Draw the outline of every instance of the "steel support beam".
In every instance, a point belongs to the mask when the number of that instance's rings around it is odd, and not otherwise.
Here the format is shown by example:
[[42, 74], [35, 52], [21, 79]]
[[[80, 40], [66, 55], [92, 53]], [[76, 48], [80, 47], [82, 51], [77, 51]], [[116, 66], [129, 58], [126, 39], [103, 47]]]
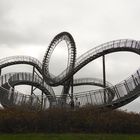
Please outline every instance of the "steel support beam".
[[[105, 62], [105, 56], [104, 54], [102, 58], [103, 64], [103, 85], [105, 89], [106, 87], [106, 75]], [[104, 89], [104, 103], [106, 103], [106, 94]]]
[[[43, 107], [43, 94], [44, 94], [42, 90], [41, 97], [40, 104], [40, 108], [42, 111]], [[34, 79], [35, 74], [36, 74], [41, 78], [39, 74], [36, 72], [35, 67], [33, 67], [33, 73], [32, 71], [33, 76], [32, 77], [32, 82]], [[33, 87], [35, 86], [31, 86], [31, 95], [33, 95], [34, 94], [35, 96], [34, 91], [37, 89]], [[44, 84], [44, 79], [42, 79], [42, 83]]]
[[[44, 94], [42, 90], [41, 97], [41, 109], [42, 111], [45, 103], [43, 105], [44, 100], [43, 96]], [[42, 81], [42, 82], [44, 86], [44, 78]]]
[[134, 76], [132, 74], [132, 78], [134, 82], [135, 86], [137, 86], [137, 82]]
[[73, 100], [73, 78], [72, 76], [71, 85], [71, 100]]
[[41, 110], [43, 110], [43, 100], [44, 102], [43, 97], [43, 92], [42, 90], [41, 97]]
[[74, 109], [74, 105], [73, 92], [73, 77], [72, 75], [71, 82], [71, 97], [70, 95], [71, 99], [71, 109]]
[[[32, 82], [34, 79], [35, 71], [35, 67], [33, 67], [33, 71], [32, 74], [33, 72]], [[31, 96], [33, 93], [34, 89], [33, 88], [35, 87], [31, 86]]]
[[10, 103], [12, 106], [14, 103], [14, 95], [15, 87], [14, 86], [12, 87], [10, 93], [11, 91]]

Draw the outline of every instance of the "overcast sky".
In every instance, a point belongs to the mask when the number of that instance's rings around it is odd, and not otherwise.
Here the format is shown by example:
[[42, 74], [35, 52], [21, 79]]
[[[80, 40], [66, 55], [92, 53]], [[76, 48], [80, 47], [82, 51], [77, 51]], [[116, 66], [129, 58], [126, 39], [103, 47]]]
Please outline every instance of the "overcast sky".
[[[53, 37], [57, 34], [63, 31], [67, 31], [71, 33], [75, 40], [77, 48], [77, 54], [78, 56], [92, 48], [97, 46], [108, 41], [119, 39], [126, 39], [124, 38], [139, 40], [140, 38], [140, 0], [72, 0], [0, 0], [0, 58], [1, 58], [13, 55], [29, 55], [35, 57], [41, 61], [44, 55], [46, 49]], [[125, 79], [139, 68], [139, 62], [140, 56], [130, 53], [114, 53], [106, 56], [106, 60], [107, 80], [114, 84]], [[50, 67], [50, 71], [55, 74], [57, 74], [62, 71], [65, 67], [67, 59], [67, 50], [65, 46], [61, 48], [59, 44], [52, 56]], [[89, 64], [77, 73], [74, 77], [91, 77], [102, 78], [102, 67], [101, 58]], [[123, 108], [131, 111], [136, 111], [140, 112], [140, 98], [131, 103]], [[5, 69], [4, 73], [11, 71], [11, 69]], [[19, 66], [15, 66], [20, 72], [24, 69], [19, 70]], [[13, 68], [15, 71], [15, 67]]]

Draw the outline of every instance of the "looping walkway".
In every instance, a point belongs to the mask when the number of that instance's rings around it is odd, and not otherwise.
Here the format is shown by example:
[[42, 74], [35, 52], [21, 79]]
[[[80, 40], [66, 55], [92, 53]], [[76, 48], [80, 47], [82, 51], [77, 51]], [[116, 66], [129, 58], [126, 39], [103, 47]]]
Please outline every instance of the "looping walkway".
[[[113, 86], [113, 85], [106, 81], [106, 88], [104, 88], [103, 80], [94, 78], [85, 78], [73, 79], [74, 74], [78, 72], [82, 68], [91, 62], [98, 58], [111, 53], [122, 51], [126, 51], [135, 53], [140, 55], [140, 42], [135, 40], [125, 39], [116, 40], [109, 42], [103, 44], [93, 48], [80, 56], [80, 57], [76, 58], [76, 47], [75, 42], [71, 34], [67, 32], [62, 32], [54, 37], [46, 51], [44, 58], [42, 63], [35, 58], [28, 56], [13, 56], [4, 58], [0, 60], [0, 71], [4, 68], [12, 65], [23, 64], [31, 65], [40, 74], [34, 73], [36, 72], [30, 73], [25, 72], [15, 73], [10, 73], [3, 75], [1, 75], [0, 80], [0, 101], [3, 106], [7, 106], [20, 105], [30, 103], [34, 106], [38, 106], [41, 104], [40, 97], [32, 95], [26, 95], [22, 93], [15, 91], [13, 87], [17, 85], [21, 85], [24, 84], [33, 86], [41, 90], [45, 95], [42, 99], [43, 105], [45, 109], [46, 105], [46, 102], [49, 102], [49, 105], [56, 103], [63, 98], [66, 106], [70, 100], [69, 96], [68, 96], [71, 86], [75, 86], [90, 85], [96, 86], [103, 87], [102, 89], [96, 90], [86, 91], [78, 93], [75, 93], [73, 98], [76, 102], [77, 98], [80, 102], [80, 106], [90, 104], [95, 105], [99, 107], [107, 107], [115, 109], [129, 103], [138, 97], [140, 93], [140, 69], [138, 70], [124, 81]], [[56, 76], [50, 73], [49, 68], [49, 63], [53, 52], [55, 48], [61, 41], [65, 42], [68, 49], [68, 65], [66, 69], [60, 74]], [[58, 99], [55, 94], [52, 87], [63, 85], [62, 95]]]

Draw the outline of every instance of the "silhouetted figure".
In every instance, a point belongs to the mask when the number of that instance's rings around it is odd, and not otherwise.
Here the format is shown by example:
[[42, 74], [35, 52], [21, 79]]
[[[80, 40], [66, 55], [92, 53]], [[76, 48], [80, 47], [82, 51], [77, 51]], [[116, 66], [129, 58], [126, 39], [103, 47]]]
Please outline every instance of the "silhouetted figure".
[[80, 104], [80, 100], [79, 102], [77, 96], [75, 99], [75, 107], [78, 108], [79, 108]]
[[71, 100], [70, 103], [71, 108], [73, 111], [74, 107], [74, 100]]

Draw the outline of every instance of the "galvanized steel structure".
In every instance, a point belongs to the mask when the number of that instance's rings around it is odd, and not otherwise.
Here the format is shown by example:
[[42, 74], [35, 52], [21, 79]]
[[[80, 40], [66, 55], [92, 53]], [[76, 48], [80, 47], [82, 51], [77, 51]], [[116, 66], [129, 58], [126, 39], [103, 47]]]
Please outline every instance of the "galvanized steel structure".
[[[12, 65], [23, 64], [31, 65], [34, 68], [32, 73], [23, 72], [13, 73], [8, 73], [0, 76], [0, 101], [3, 106], [6, 107], [29, 104], [31, 106], [36, 107], [40, 107], [45, 109], [49, 107], [68, 107], [70, 101], [76, 102], [77, 98], [80, 103], [80, 107], [81, 106], [89, 104], [95, 105], [99, 107], [108, 107], [114, 109], [122, 106], [132, 101], [137, 98], [140, 94], [140, 68], [133, 74], [122, 82], [115, 85], [113, 85], [106, 81], [105, 62], [105, 55], [115, 52], [124, 51], [132, 52], [140, 55], [140, 42], [135, 40], [126, 39], [116, 40], [109, 42], [103, 44], [93, 48], [82, 55], [76, 59], [76, 46], [73, 37], [67, 32], [62, 32], [54, 37], [46, 51], [44, 58], [42, 63], [35, 58], [28, 56], [17, 56], [7, 57], [0, 60], [0, 74], [3, 69], [4, 68]], [[66, 69], [60, 74], [56, 76], [50, 73], [49, 68], [49, 64], [53, 51], [61, 41], [65, 41], [68, 49], [68, 65]], [[78, 72], [82, 68], [99, 57], [103, 57], [103, 79], [91, 78], [84, 78], [74, 79], [74, 74]], [[90, 85], [102, 87], [101, 89], [97, 90], [86, 91], [77, 93], [73, 93], [73, 86], [81, 86], [83, 85]], [[31, 95], [27, 95], [14, 90], [15, 85], [24, 85], [32, 85]], [[60, 97], [57, 97], [54, 92], [52, 87], [60, 86], [58, 85], [64, 86]], [[37, 88], [42, 91], [42, 95], [40, 97], [35, 95], [33, 91]]]

